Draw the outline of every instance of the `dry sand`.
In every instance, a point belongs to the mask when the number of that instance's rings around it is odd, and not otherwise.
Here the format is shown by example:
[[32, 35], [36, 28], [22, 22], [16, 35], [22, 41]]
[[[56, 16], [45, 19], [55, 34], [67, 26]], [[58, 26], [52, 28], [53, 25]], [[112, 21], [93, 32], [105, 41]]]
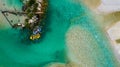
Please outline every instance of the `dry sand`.
[[[113, 25], [115, 23], [120, 20], [119, 17], [120, 19], [120, 9], [117, 7], [115, 6], [120, 6], [120, 2], [118, 3], [119, 0], [83, 0], [83, 3], [86, 4], [87, 7], [91, 9], [94, 15], [95, 20], [98, 21], [98, 22], [101, 27], [102, 28], [106, 29], [110, 27], [109, 26]], [[103, 4], [105, 5], [101, 7], [101, 4]], [[112, 8], [107, 8], [107, 7], [111, 7]], [[114, 8], [116, 9], [113, 9]]]
[[101, 3], [101, 0], [83, 0], [83, 4], [84, 2], [88, 7], [89, 5], [89, 8], [93, 10], [97, 8]]
[[117, 43], [116, 40], [119, 39], [120, 39], [120, 33], [119, 35], [120, 31], [120, 27], [119, 29], [120, 25], [120, 21], [118, 22], [117, 23], [113, 25], [109, 28], [106, 30], [109, 38], [110, 38], [112, 46], [114, 50], [114, 54], [116, 55], [118, 61], [120, 61], [120, 43]]
[[[106, 14], [118, 11], [120, 11], [120, 1], [118, 0], [82, 0], [83, 3], [88, 7], [93, 10], [99, 13], [101, 12], [102, 13], [106, 13]], [[76, 0], [78, 1], [82, 2], [80, 0]]]
[[[92, 1], [90, 0], [86, 0], [84, 1], [83, 1], [87, 6], [89, 8], [93, 11], [93, 16], [94, 14], [95, 19], [99, 25], [103, 30], [104, 31], [108, 34], [105, 35], [108, 36], [109, 39], [113, 48], [115, 54], [118, 60], [120, 61], [120, 53], [119, 55], [120, 51], [120, 50], [118, 50], [120, 47], [119, 45], [118, 47], [118, 43], [116, 46], [115, 40], [118, 38], [120, 38], [120, 33], [119, 35], [120, 27], [119, 29], [120, 25], [119, 23], [120, 19], [120, 0], [100, 0], [102, 1], [99, 0], [93, 1], [97, 3], [96, 4], [99, 2], [99, 3], [100, 4], [96, 5], [94, 3], [88, 1]], [[95, 7], [92, 9], [90, 8]]]
[[101, 0], [101, 3], [97, 9], [97, 10], [101, 12], [108, 13], [119, 11], [120, 11], [120, 0]]
[[[85, 44], [88, 44], [90, 41], [91, 40], [81, 40], [82, 38], [85, 39], [89, 37], [86, 37], [90, 35], [89, 32], [84, 30], [77, 26], [75, 27], [70, 29], [66, 35], [67, 40], [65, 41], [67, 41], [67, 45], [69, 48], [69, 53], [68, 53], [70, 61], [68, 64], [55, 63], [50, 65], [49, 67], [95, 67], [95, 64], [92, 59], [91, 60], [89, 55], [85, 55], [88, 54], [90, 53], [85, 53], [90, 51], [88, 50], [85, 52], [86, 51], [82, 48], [88, 48], [90, 47]], [[96, 14], [94, 14], [95, 18], [96, 22], [97, 20], [99, 25], [101, 25], [99, 26], [105, 30], [112, 26], [113, 24], [118, 22], [120, 18], [120, 13], [118, 9], [115, 8], [117, 7], [115, 6], [112, 7], [116, 9], [111, 9], [112, 8], [107, 9], [105, 9], [109, 7], [107, 6], [106, 8], [106, 6], [102, 4], [102, 7], [101, 4], [103, 1], [99, 0], [83, 0], [83, 1], [86, 5], [87, 6], [92, 10], [93, 10], [93, 14], [95, 10], [96, 12], [97, 10]], [[9, 26], [7, 22], [3, 16], [2, 16], [0, 12], [0, 18], [3, 20], [0, 20], [0, 28], [3, 28], [3, 26], [7, 28]], [[84, 44], [85, 45], [80, 45], [80, 43]], [[79, 50], [80, 48], [84, 50]], [[77, 0], [75, 1], [79, 1], [81, 0]], [[85, 42], [85, 41], [89, 41], [89, 42]], [[1, 3], [0, 5], [1, 7]], [[102, 12], [101, 10], [102, 8]], [[106, 13], [103, 13], [104, 12]]]
[[[117, 4], [118, 0], [83, 0], [82, 2], [91, 10], [92, 14], [93, 14], [96, 21], [97, 24], [98, 22], [98, 24], [104, 32], [105, 33], [107, 33], [107, 31], [111, 26], [115, 24], [119, 21], [120, 21], [120, 11], [119, 7], [116, 7], [115, 4], [120, 5], [120, 2], [118, 3]], [[74, 29], [69, 30], [69, 31], [66, 37], [67, 38], [66, 42], [67, 40], [67, 45], [69, 48], [70, 53], [68, 53], [70, 61], [71, 62], [66, 65], [69, 67], [94, 67], [95, 65], [93, 61], [91, 60], [93, 59], [89, 59], [90, 57], [83, 53], [87, 53], [84, 50], [79, 50], [81, 46], [81, 49], [84, 48], [88, 48], [88, 46], [86, 45], [80, 45], [80, 43], [86, 44], [88, 43], [84, 43], [86, 42], [80, 39], [84, 38], [88, 38], [85, 36], [89, 35], [89, 34], [90, 33], [86, 31], [81, 29], [82, 28], [76, 27], [72, 28]], [[109, 39], [111, 44], [110, 46], [113, 47], [114, 52], [118, 60], [119, 58], [120, 60], [120, 56], [118, 55], [118, 51], [120, 54], [120, 51], [116, 50], [116, 48], [112, 45], [115, 45], [111, 39]], [[80, 0], [74, 0], [77, 2], [81, 2]], [[88, 33], [88, 34], [81, 33], [84, 32]], [[117, 34], [113, 34], [111, 35], [115, 35]], [[105, 35], [108, 36], [108, 34]], [[110, 33], [112, 33], [111, 31]], [[88, 39], [87, 41], [89, 41]], [[88, 52], [87, 54], [89, 54]], [[106, 4], [103, 4], [104, 3]], [[111, 7], [113, 8], [110, 8]], [[118, 47], [117, 48], [118, 50]]]

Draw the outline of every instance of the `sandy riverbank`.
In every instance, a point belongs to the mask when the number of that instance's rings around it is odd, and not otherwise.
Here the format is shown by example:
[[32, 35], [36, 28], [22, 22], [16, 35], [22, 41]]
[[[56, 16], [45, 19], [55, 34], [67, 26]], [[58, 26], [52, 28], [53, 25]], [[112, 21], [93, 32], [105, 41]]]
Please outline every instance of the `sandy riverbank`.
[[[90, 32], [87, 31], [78, 26], [74, 26], [76, 27], [71, 27], [67, 33], [66, 35], [67, 47], [70, 47], [68, 48], [69, 50], [68, 57], [69, 59], [69, 63], [67, 64], [56, 63], [49, 65], [53, 67], [59, 67], [57, 66], [64, 67], [96, 67], [97, 62], [95, 62], [91, 56], [93, 54], [91, 54], [92, 52], [96, 53], [97, 51], [98, 50], [95, 45], [97, 45], [96, 41], [94, 39], [91, 35]], [[111, 11], [106, 13], [104, 12], [99, 11], [98, 8], [101, 5], [102, 1], [98, 0], [91, 0], [93, 1], [88, 0], [84, 0], [84, 2], [88, 8], [90, 8], [93, 12], [94, 17], [98, 24], [101, 28], [102, 29], [104, 30], [102, 31], [106, 31], [106, 29], [108, 29], [112, 24], [117, 23], [118, 20], [119, 22], [120, 15], [119, 17], [119, 12], [111, 12]], [[94, 43], [94, 48], [93, 46], [94, 50], [93, 50], [89, 47], [91, 47], [90, 44], [92, 44], [93, 45]], [[104, 57], [100, 56], [98, 57], [104, 59]], [[82, 2], [78, 0], [77, 0], [75, 1]], [[101, 54], [97, 54], [95, 55], [99, 55]], [[111, 46], [110, 44], [109, 46]], [[94, 52], [95, 50], [96, 52]], [[117, 62], [116, 60], [115, 62]]]
[[[97, 59], [98, 57], [102, 59], [99, 60], [102, 60], [103, 63], [99, 62], [98, 61], [98, 65], [99, 63], [104, 64], [104, 62], [103, 60], [105, 59], [102, 55], [101, 57], [102, 53], [99, 52], [99, 48], [96, 47], [99, 47], [94, 45], [98, 45], [90, 33], [90, 32], [78, 26], [73, 26], [75, 27], [71, 27], [67, 33], [66, 35], [67, 47], [70, 47], [68, 48], [69, 50], [68, 57], [70, 62], [67, 64], [53, 64], [54, 66], [52, 67], [58, 67], [54, 65], [57, 65], [61, 67], [96, 67], [97, 63], [97, 61], [93, 61], [96, 60], [91, 57], [95, 57], [94, 58], [96, 57], [94, 56], [90, 56], [93, 54], [91, 53], [95, 53], [95, 55], [97, 55]], [[86, 4], [87, 7], [90, 8], [91, 12], [93, 13], [94, 17], [97, 22], [95, 23], [97, 23], [99, 27], [101, 27], [102, 30], [106, 32], [103, 33], [107, 32], [106, 29], [107, 29], [113, 24], [117, 23], [117, 21], [119, 21], [120, 16], [119, 11], [116, 10], [112, 11], [114, 9], [107, 9], [108, 10], [106, 13], [106, 9], [103, 9], [104, 7], [106, 8], [105, 5], [101, 7], [101, 4], [105, 1], [101, 0], [103, 1], [99, 0], [83, 0], [84, 4]], [[80, 0], [76, 0], [77, 2], [81, 2]], [[112, 46], [110, 45], [115, 45], [113, 44], [109, 45], [109, 46], [114, 47]], [[118, 56], [117, 56], [118, 58], [120, 57]], [[115, 61], [116, 63], [118, 62], [116, 61]], [[99, 10], [101, 10], [102, 8], [102, 11]], [[106, 36], [107, 38], [107, 33]], [[111, 39], [110, 41], [112, 42]], [[105, 2], [107, 2], [106, 0]], [[112, 2], [111, 0], [110, 2]], [[99, 45], [101, 45], [100, 43]], [[116, 50], [115, 52], [117, 52]]]
[[[99, 1], [101, 0], [96, 0], [96, 3], [100, 2], [99, 3], [99, 5], [88, 4], [91, 2], [87, 1], [83, 1], [88, 7], [89, 8], [93, 11], [94, 15], [96, 21], [98, 21], [98, 23], [102, 30], [106, 32], [106, 35], [109, 39], [111, 43], [111, 45], [109, 46], [113, 47], [114, 53], [115, 54], [117, 59], [120, 60], [120, 58], [119, 51], [120, 53], [119, 48], [120, 47], [118, 43], [117, 45], [115, 42], [116, 38], [119, 38], [120, 36], [119, 34], [118, 34], [120, 30], [119, 31], [120, 23], [119, 25], [120, 17], [120, 6], [119, 8], [120, 4], [120, 1], [118, 0], [103, 0]], [[95, 8], [91, 9], [94, 5]]]
[[116, 41], [120, 39], [120, 33], [119, 35], [120, 31], [120, 27], [119, 29], [120, 25], [120, 21], [118, 22], [115, 24], [111, 26], [111, 27], [106, 30], [107, 32], [107, 36], [110, 38], [112, 46], [114, 50], [114, 52], [116, 56], [118, 61], [120, 61], [120, 43]]
[[97, 8], [101, 3], [101, 0], [81, 0], [84, 2], [82, 3], [86, 3], [84, 4], [90, 7], [89, 8], [93, 10]]
[[82, 2], [89, 8], [90, 8], [94, 15], [96, 21], [98, 21], [98, 22], [102, 29], [103, 27], [105, 29], [110, 28], [108, 27], [114, 24], [118, 21], [120, 20], [119, 17], [120, 19], [120, 8], [119, 10], [120, 2], [117, 0], [112, 1], [114, 0], [91, 0], [93, 1], [89, 0], [83, 0]]

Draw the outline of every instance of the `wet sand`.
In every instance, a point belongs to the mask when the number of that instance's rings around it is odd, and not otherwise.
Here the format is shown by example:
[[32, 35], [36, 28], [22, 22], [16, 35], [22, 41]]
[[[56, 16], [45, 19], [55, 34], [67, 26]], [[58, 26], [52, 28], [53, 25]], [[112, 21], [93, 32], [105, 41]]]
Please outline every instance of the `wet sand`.
[[92, 55], [91, 51], [92, 53], [92, 48], [90, 46], [90, 42], [92, 46], [93, 42], [95, 45], [94, 41], [91, 40], [94, 40], [89, 38], [92, 38], [90, 33], [84, 29], [79, 26], [74, 26], [70, 28], [66, 35], [66, 42], [68, 49], [68, 54], [67, 52], [68, 56], [69, 61], [65, 64], [59, 63], [53, 63], [48, 66], [49, 67], [96, 67], [97, 66], [96, 61], [95, 63], [93, 58], [92, 60]]
[[[115, 46], [116, 44], [114, 41], [116, 40], [112, 40], [111, 37], [113, 38], [113, 36], [117, 36], [118, 35], [119, 37], [119, 34], [115, 34], [115, 32], [113, 31], [118, 31], [118, 32], [120, 31], [116, 29], [116, 30], [112, 30], [110, 33], [109, 29], [110, 31], [111, 27], [113, 27], [113, 25], [117, 24], [120, 20], [120, 11], [119, 7], [116, 7], [120, 5], [119, 1], [118, 3], [119, 0], [111, 1], [113, 0], [106, 1], [108, 0], [104, 1], [106, 0], [101, 0], [101, 4], [100, 2], [99, 5], [90, 5], [89, 6], [86, 4], [91, 10], [91, 7], [93, 6], [96, 8], [92, 9], [92, 10], [94, 14], [94, 16], [97, 22], [101, 28], [102, 30], [103, 28], [103, 30], [106, 34], [106, 35], [108, 38], [111, 44], [110, 46], [113, 48], [113, 52], [114, 52], [116, 58], [119, 60], [120, 56], [119, 58], [118, 53], [119, 51], [116, 49], [120, 47]], [[87, 1], [85, 1], [87, 2], [83, 1], [86, 3], [86, 2], [89, 3], [91, 2]], [[115, 27], [118, 28], [120, 27], [120, 26], [117, 26], [119, 27]], [[104, 3], [105, 4], [102, 3], [103, 1]], [[95, 0], [97, 1], [98, 1], [99, 0]], [[99, 2], [95, 2], [97, 3]]]
[[[66, 41], [69, 52], [68, 53], [69, 62], [67, 64], [55, 63], [54, 63], [48, 66], [53, 67], [94, 67], [98, 66], [96, 65], [100, 63], [96, 62], [95, 61], [97, 60], [92, 58], [96, 57], [98, 54], [98, 56], [100, 55], [100, 57], [101, 59], [99, 60], [103, 60], [106, 59], [102, 56], [101, 55], [102, 53], [103, 52], [96, 48], [98, 46], [94, 46], [97, 45], [96, 41], [90, 33], [90, 32], [78, 26], [73, 26], [75, 27], [71, 27], [68, 31], [66, 35]], [[107, 25], [113, 23], [112, 21], [110, 23], [109, 21], [111, 20], [107, 20], [109, 19], [113, 20], [110, 18], [112, 17], [117, 18], [111, 15], [114, 15], [112, 14], [105, 15], [99, 14], [101, 15], [97, 14], [94, 16], [98, 18], [95, 19], [100, 22], [97, 23], [100, 24], [101, 29], [102, 28], [106, 28]], [[85, 4], [88, 6], [90, 6], [90, 9], [94, 9], [98, 7], [100, 3], [100, 0], [91, 0], [93, 1], [88, 0], [84, 0]], [[104, 64], [104, 62], [99, 62], [102, 64]], [[96, 56], [92, 56], [95, 55], [92, 53], [95, 53]], [[89, 48], [92, 46], [94, 48]], [[98, 53], [94, 51], [97, 51], [98, 50]], [[42, 45], [38, 46], [41, 47], [41, 46]], [[99, 55], [99, 52], [100, 51], [100, 53], [100, 54]], [[34, 47], [37, 48], [39, 47]], [[116, 15], [118, 15], [117, 13]], [[116, 21], [115, 19], [114, 21]], [[7, 24], [6, 26], [8, 26]], [[94, 4], [91, 4], [92, 3]], [[106, 17], [107, 16], [109, 17]], [[119, 19], [119, 16], [118, 17]]]
[[[69, 51], [68, 55], [69, 59], [69, 63], [65, 64], [55, 64], [55, 63], [52, 65], [50, 66], [56, 67], [60, 66], [61, 67], [96, 67], [96, 62], [91, 58], [90, 53], [92, 52], [88, 44], [90, 44], [92, 42], [92, 44], [96, 42], [94, 40], [92, 41], [92, 39], [89, 40], [90, 39], [88, 38], [92, 38], [90, 33], [88, 31], [84, 30], [78, 26], [75, 27], [71, 28], [71, 30], [69, 30], [69, 31], [66, 35], [67, 41], [66, 39], [67, 43], [68, 48], [69, 46]], [[118, 21], [119, 21], [120, 16], [119, 14], [119, 10], [118, 12], [114, 12], [108, 13], [107, 14], [99, 12], [100, 11], [96, 12], [96, 10], [99, 6], [101, 3], [101, 1], [99, 0], [85, 0], [83, 1], [89, 9], [93, 11], [93, 15], [95, 19], [98, 22], [96, 22], [98, 25], [103, 31], [105, 34], [106, 29], [110, 27], [110, 26]], [[77, 3], [77, 1], [80, 2], [82, 1], [76, 0]], [[117, 62], [119, 66], [119, 64], [116, 60], [115, 62]], [[89, 39], [87, 40], [83, 40], [85, 39]], [[97, 46], [93, 47], [96, 48], [96, 47]], [[106, 34], [105, 36], [107, 37]], [[110, 44], [109, 46], [111, 46]], [[91, 52], [89, 52], [90, 50]], [[97, 49], [96, 50], [97, 52]]]
[[[82, 2], [85, 3], [87, 7], [93, 11], [93, 14], [96, 21], [98, 21], [98, 22], [101, 27], [101, 28], [106, 29], [109, 28], [109, 26], [113, 25], [113, 24], [115, 24], [117, 21], [119, 21], [120, 19], [119, 18], [120, 18], [120, 11], [117, 10], [114, 10], [114, 9], [110, 9], [111, 8], [107, 9], [108, 10], [108, 12], [104, 12], [104, 10], [106, 10], [106, 9], [101, 9], [104, 8], [104, 6], [103, 7], [102, 6], [100, 10], [97, 9], [100, 7], [101, 4], [102, 4], [102, 2], [105, 3], [103, 2], [104, 0], [93, 0], [91, 1], [91, 0], [85, 0]], [[111, 6], [113, 8], [115, 7], [114, 5], [113, 6], [112, 5], [108, 5], [108, 6]], [[101, 11], [100, 10], [103, 10], [103, 12]], [[111, 2], [111, 0], [110, 1]], [[92, 8], [92, 9], [91, 8]], [[110, 10], [109, 9], [110, 9]], [[109, 11], [110, 11], [110, 12]]]
[[106, 30], [107, 31], [107, 35], [111, 42], [112, 46], [114, 50], [114, 53], [118, 61], [120, 62], [120, 43], [116, 41], [119, 39], [120, 39], [120, 33], [119, 35], [120, 31], [120, 27], [119, 29], [120, 25], [120, 21], [118, 22], [117, 23], [112, 25], [111, 27]]
[[[93, 57], [89, 56], [92, 55], [92, 51], [94, 53], [96, 53], [98, 51], [99, 54], [95, 54], [98, 55], [100, 55], [99, 48], [97, 50], [97, 46], [96, 47], [95, 45], [97, 45], [96, 41], [94, 39], [91, 35], [90, 32], [87, 31], [78, 26], [73, 26], [75, 27], [71, 27], [67, 33], [66, 36], [66, 40], [69, 51], [68, 55], [69, 61], [68, 63], [63, 65], [64, 66], [60, 65], [60, 67], [97, 67], [97, 62], [93, 60], [96, 60], [91, 58]], [[99, 11], [98, 8], [101, 4], [101, 0], [84, 0], [82, 1], [89, 9], [90, 9], [95, 21], [96, 21], [96, 25], [97, 23], [99, 28], [100, 27], [103, 32], [106, 33], [105, 36], [109, 38], [107, 34], [106, 30], [107, 29], [112, 25], [116, 23], [117, 23], [117, 20], [118, 22], [120, 17], [120, 13], [119, 11], [115, 12], [110, 12], [104, 13]], [[119, 67], [119, 62], [115, 59], [114, 63], [115, 62], [117, 63], [115, 67]], [[112, 43], [111, 44], [112, 41], [108, 39], [110, 44], [112, 45], [108, 45], [112, 48], [113, 48]], [[81, 2], [80, 0], [74, 0], [77, 2]], [[92, 47], [89, 45], [94, 45], [92, 44], [96, 44]], [[103, 59], [105, 58], [101, 56], [99, 58], [101, 57]], [[114, 57], [116, 56], [114, 55], [113, 55]], [[91, 49], [94, 48], [93, 50]], [[114, 50], [114, 49], [110, 49], [113, 50]], [[110, 51], [113, 52], [115, 51]], [[95, 50], [96, 52], [94, 52]], [[56, 65], [55, 67], [57, 67]], [[101, 67], [103, 67], [102, 65]], [[98, 63], [99, 65], [99, 62]], [[59, 67], [59, 64], [58, 65]]]
[[70, 63], [69, 65], [71, 65], [71, 67], [89, 67], [87, 66], [91, 67], [95, 67], [96, 65], [96, 64], [90, 55], [92, 47], [91, 49], [90, 44], [91, 42], [92, 44], [92, 39], [89, 38], [91, 38], [91, 34], [87, 31], [83, 29], [78, 26], [73, 27], [75, 26], [73, 26], [68, 32], [66, 35], [66, 40], [68, 45], [66, 45], [70, 48], [68, 48], [69, 50], [68, 56], [70, 60], [70, 62], [72, 62], [72, 64]]

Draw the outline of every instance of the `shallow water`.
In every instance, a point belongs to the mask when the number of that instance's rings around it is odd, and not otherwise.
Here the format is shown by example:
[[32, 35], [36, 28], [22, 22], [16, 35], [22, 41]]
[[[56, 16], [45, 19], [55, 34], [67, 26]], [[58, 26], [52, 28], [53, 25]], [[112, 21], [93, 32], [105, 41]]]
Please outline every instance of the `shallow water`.
[[[1, 29], [0, 33], [1, 37], [0, 38], [1, 42], [0, 43], [1, 53], [3, 53], [5, 54], [1, 54], [1, 59], [4, 58], [3, 60], [6, 62], [2, 63], [1, 64], [1, 65], [6, 66], [8, 66], [9, 67], [8, 62], [11, 65], [18, 65], [16, 66], [21, 65], [26, 65], [30, 66], [29, 65], [37, 66], [41, 65], [39, 66], [52, 62], [60, 62], [64, 63], [66, 61], [65, 58], [65, 47], [66, 49], [65, 44], [64, 35], [67, 29], [69, 24], [67, 22], [66, 24], [62, 23], [66, 20], [62, 20], [58, 18], [58, 14], [56, 10], [56, 9], [53, 8], [55, 7], [51, 7], [51, 9], [49, 9], [49, 15], [51, 15], [47, 17], [46, 22], [49, 23], [45, 25], [47, 26], [48, 24], [49, 29], [47, 33], [46, 31], [46, 34], [43, 39], [45, 39], [39, 42], [41, 43], [33, 43], [27, 44], [22, 40], [21, 39], [22, 35], [18, 34], [21, 33], [17, 30], [11, 29], [12, 28], [6, 29]], [[8, 6], [11, 5], [11, 6], [16, 5], [16, 2], [13, 1], [15, 1], [20, 2], [16, 0], [12, 1], [8, 0], [10, 1]], [[50, 17], [54, 17], [54, 20], [50, 20], [53, 19]], [[7, 59], [10, 59], [10, 61], [7, 61]], [[52, 8], [52, 13], [51, 11]], [[63, 28], [65, 29], [60, 29]], [[4, 59], [7, 58], [6, 60]], [[51, 6], [53, 6], [52, 4]], [[6, 42], [7, 41], [9, 42]], [[6, 56], [8, 57], [5, 57]]]
[[[49, 4], [47, 17], [45, 22], [46, 22], [47, 29], [46, 33], [40, 41], [36, 43], [26, 43], [22, 40], [21, 39], [23, 34], [20, 35], [20, 34], [19, 30], [15, 30], [10, 28], [8, 29], [0, 29], [0, 65], [4, 67], [4, 66], [7, 67], [31, 67], [40, 66], [40, 67], [52, 62], [58, 62], [65, 63], [67, 62], [66, 53], [68, 51], [66, 51], [68, 47], [66, 47], [65, 39], [65, 35], [71, 25], [81, 25], [79, 26], [87, 30], [92, 34], [96, 41], [97, 42], [98, 50], [100, 50], [100, 53], [98, 54], [102, 54], [102, 57], [100, 56], [93, 56], [95, 57], [94, 61], [98, 61], [96, 62], [98, 66], [96, 67], [114, 67], [115, 65], [113, 58], [113, 56], [109, 47], [109, 44], [103, 34], [99, 34], [101, 33], [101, 31], [97, 25], [98, 24], [92, 23], [95, 22], [92, 17], [91, 19], [88, 11], [89, 11], [83, 4], [77, 3], [73, 2], [75, 1], [69, 0], [49, 0]], [[18, 7], [17, 9], [22, 8], [19, 6], [22, 6], [19, 0], [6, 0], [4, 1], [8, 3], [8, 6], [14, 6]], [[99, 62], [103, 62], [105, 64], [100, 64]], [[103, 57], [105, 58], [101, 60], [100, 58], [103, 58]], [[96, 37], [97, 35], [97, 39]], [[91, 47], [92, 49], [92, 46]]]

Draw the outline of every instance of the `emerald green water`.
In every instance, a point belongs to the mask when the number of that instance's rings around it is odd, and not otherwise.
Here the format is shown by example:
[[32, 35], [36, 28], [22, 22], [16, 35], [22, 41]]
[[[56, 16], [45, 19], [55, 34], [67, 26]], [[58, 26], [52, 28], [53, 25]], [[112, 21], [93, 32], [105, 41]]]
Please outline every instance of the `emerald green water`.
[[[105, 40], [103, 33], [102, 35], [100, 28], [96, 25], [98, 24], [94, 24], [93, 18], [90, 18], [88, 10], [83, 4], [77, 3], [71, 0], [49, 0], [48, 12], [46, 20], [46, 26], [47, 28], [46, 33], [40, 41], [36, 43], [26, 43], [25, 41], [21, 40], [23, 34], [20, 34], [19, 30], [15, 30], [11, 28], [7, 29], [0, 29], [0, 65], [4, 67], [40, 67], [52, 62], [57, 62], [66, 63], [67, 61], [66, 55], [67, 49], [65, 41], [65, 35], [68, 30], [70, 26], [75, 25], [79, 25], [89, 31], [93, 36], [95, 38], [98, 45], [96, 46], [100, 47], [97, 49], [100, 50], [102, 55], [105, 59], [103, 60], [99, 59], [102, 57], [100, 56], [96, 56], [94, 57], [96, 62], [98, 66], [96, 67], [115, 67], [115, 63], [113, 59], [113, 55], [110, 50], [108, 44], [109, 46], [109, 44], [106, 39]], [[15, 6], [19, 9], [21, 5], [22, 6], [19, 0], [5, 0], [8, 4], [10, 6]], [[72, 21], [70, 20], [76, 17], [81, 17], [75, 21]], [[80, 16], [84, 14], [87, 14], [82, 17]], [[103, 62], [104, 64], [99, 63], [99, 62]], [[6, 22], [5, 22], [6, 24], [8, 23]], [[97, 39], [96, 37], [97, 35]]]

